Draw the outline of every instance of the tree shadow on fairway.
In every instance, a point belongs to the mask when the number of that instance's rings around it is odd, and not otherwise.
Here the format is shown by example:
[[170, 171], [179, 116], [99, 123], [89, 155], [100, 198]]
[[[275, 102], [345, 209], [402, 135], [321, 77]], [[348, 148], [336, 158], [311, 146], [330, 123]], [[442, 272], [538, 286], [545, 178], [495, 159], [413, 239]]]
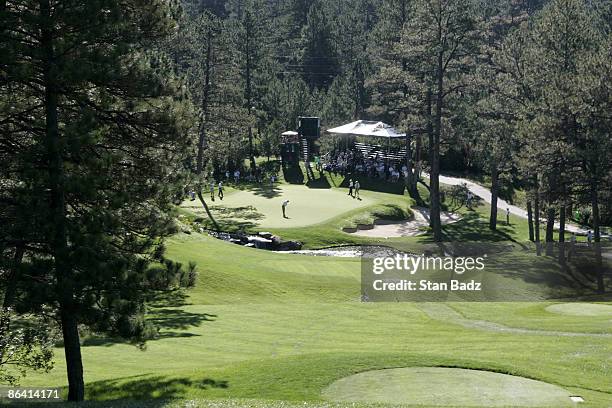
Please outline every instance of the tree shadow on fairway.
[[376, 178], [372, 178], [359, 174], [347, 174], [338, 186], [348, 189], [350, 178], [354, 181], [359, 180], [361, 190], [365, 190], [400, 195], [404, 195], [405, 187], [403, 181], [392, 182]]
[[165, 404], [164, 399], [178, 398], [189, 393], [190, 389], [208, 390], [213, 389], [229, 389], [229, 384], [227, 380], [218, 380], [210, 378], [195, 379], [189, 378], [172, 378], [160, 376], [141, 375], [137, 376], [95, 382], [87, 384], [87, 389], [88, 397], [92, 399], [100, 399], [109, 400], [109, 397], [115, 400], [125, 399], [136, 400], [146, 400], [148, 408], [150, 401], [159, 401], [162, 408]]
[[216, 219], [222, 230], [227, 232], [246, 231], [255, 228], [259, 225], [256, 221], [264, 219], [265, 215], [261, 213], [253, 206], [229, 207], [227, 206], [220, 205], [212, 207], [212, 210], [215, 214]]
[[255, 195], [264, 197], [269, 199], [279, 197], [283, 190], [276, 185], [273, 186], [271, 185], [254, 185], [245, 189]]
[[[488, 251], [485, 271], [492, 276], [496, 275], [513, 281], [526, 283], [530, 286], [512, 284], [509, 280], [504, 285], [504, 291], [497, 294], [502, 297], [498, 301], [533, 301], [547, 299], [581, 300], [587, 297], [602, 296], [597, 289], [597, 277], [594, 258], [580, 259], [575, 255], [571, 262], [560, 263], [557, 253], [552, 253], [549, 257], [542, 252], [539, 256], [534, 244], [527, 243], [520, 246], [508, 245], [509, 250]], [[605, 287], [605, 292], [609, 292], [611, 287]]]
[[304, 175], [302, 169], [300, 165], [292, 165], [290, 166], [282, 166], [282, 170], [285, 181], [291, 184], [304, 184]]
[[308, 188], [319, 189], [328, 189], [332, 188], [326, 176], [321, 175], [320, 177], [316, 179], [312, 179], [307, 182], [306, 185]]
[[[158, 329], [157, 333], [147, 340], [147, 342], [170, 338], [184, 338], [201, 336], [198, 334], [186, 331], [193, 327], [198, 327], [204, 322], [211, 322], [216, 320], [217, 315], [205, 313], [192, 313], [179, 308], [166, 308], [162, 309], [153, 309], [151, 316], [146, 319]], [[92, 335], [84, 338], [82, 342], [82, 347], [89, 347], [102, 346], [109, 347], [118, 344], [134, 344], [126, 339], [118, 337], [109, 337]]]
[[174, 290], [154, 292], [149, 295], [147, 299], [147, 304], [152, 307], [178, 307], [187, 305], [188, 293], [182, 288]]
[[[443, 237], [444, 241], [465, 242], [496, 242], [507, 241], [516, 242], [514, 238], [505, 231], [505, 228], [498, 228], [497, 232], [489, 229], [488, 220], [482, 219], [476, 211], [470, 211], [463, 214], [463, 218], [460, 220], [451, 224], [445, 225], [442, 228]], [[423, 238], [422, 242], [433, 242], [433, 236], [430, 234]]]
[[207, 321], [215, 321], [217, 315], [202, 313], [194, 313], [185, 311], [182, 309], [166, 308], [168, 309], [157, 309], [153, 311], [154, 317], [147, 319], [161, 329], [169, 329], [186, 330], [192, 327], [196, 327]]
[[260, 213], [255, 207], [251, 206], [230, 207], [221, 205], [213, 206], [213, 208], [219, 218], [228, 219], [226, 218], [235, 219], [241, 219], [260, 220], [264, 218], [264, 214]]

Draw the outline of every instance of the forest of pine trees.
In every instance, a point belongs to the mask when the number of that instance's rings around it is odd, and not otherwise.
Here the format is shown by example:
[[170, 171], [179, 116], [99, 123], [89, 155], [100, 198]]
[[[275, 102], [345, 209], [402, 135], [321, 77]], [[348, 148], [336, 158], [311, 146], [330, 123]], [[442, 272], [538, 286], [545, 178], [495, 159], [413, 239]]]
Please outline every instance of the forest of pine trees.
[[[4, 0], [0, 2], [0, 269], [4, 296], [0, 327], [5, 338], [11, 333], [11, 312], [59, 323], [65, 349], [71, 400], [82, 400], [85, 394], [78, 327], [143, 342], [152, 332], [143, 319], [144, 303], [149, 293], [183, 283], [184, 270], [164, 259], [162, 238], [172, 233], [172, 207], [187, 185], [203, 184], [203, 175], [221, 169], [233, 169], [260, 156], [275, 156], [281, 131], [295, 128], [297, 116], [320, 116], [324, 129], [357, 119], [383, 120], [410, 135], [412, 145], [411, 168], [429, 173], [433, 238], [441, 241], [439, 173], [449, 170], [489, 176], [494, 199], [512, 186], [526, 190], [531, 225], [536, 224], [534, 240], [539, 240], [540, 216], [562, 226], [579, 211], [599, 241], [601, 225], [612, 224], [612, 2], [605, 0], [152, 0]], [[25, 368], [44, 368], [50, 359], [45, 333], [37, 332], [35, 323], [29, 336], [12, 337]], [[417, 195], [416, 178], [406, 182], [411, 195]], [[496, 229], [496, 205], [492, 206], [490, 228]], [[26, 341], [37, 341], [41, 347], [27, 347]], [[552, 226], [543, 239], [552, 241]], [[0, 346], [0, 364], [7, 359]]]

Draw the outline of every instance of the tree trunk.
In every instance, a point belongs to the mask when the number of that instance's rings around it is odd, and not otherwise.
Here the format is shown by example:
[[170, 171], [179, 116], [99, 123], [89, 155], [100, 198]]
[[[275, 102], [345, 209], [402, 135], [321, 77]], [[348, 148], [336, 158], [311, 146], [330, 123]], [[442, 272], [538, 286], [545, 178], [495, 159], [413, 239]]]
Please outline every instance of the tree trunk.
[[594, 242], [595, 256], [596, 268], [597, 290], [600, 294], [605, 292], [603, 273], [603, 262], [601, 248], [600, 220], [598, 198], [597, 181], [592, 177], [591, 184], [591, 206]]
[[442, 112], [444, 85], [443, 80], [443, 53], [439, 50], [437, 64], [437, 86], [435, 119], [435, 123], [433, 135], [433, 143], [431, 147], [432, 151], [432, 159], [430, 181], [430, 188], [431, 204], [430, 217], [432, 225], [434, 242], [442, 242], [442, 234], [440, 216], [440, 208], [439, 169], [439, 155], [441, 134], [442, 118]]
[[559, 255], [558, 259], [560, 264], [565, 264], [565, 230], [566, 212], [565, 203], [563, 202], [560, 207], [559, 220], [559, 239], [558, 237], [559, 245]]
[[539, 188], [538, 179], [536, 175], [535, 181], [535, 185], [534, 206], [534, 220], [535, 238], [535, 242], [540, 243], [540, 203]]
[[565, 237], [566, 215], [566, 210], [565, 203], [561, 203], [563, 204], [560, 206], [559, 221], [559, 242], [563, 242], [565, 241]]
[[202, 181], [201, 177], [205, 166], [204, 159], [204, 153], [207, 148], [207, 139], [206, 126], [207, 122], [210, 93], [210, 88], [212, 69], [212, 31], [209, 31], [207, 38], [206, 58], [204, 62], [205, 70], [204, 86], [201, 107], [202, 111], [202, 117], [200, 125], [197, 149], [196, 166], [196, 174], [198, 178], [197, 190], [196, 194], [206, 212], [214, 227], [218, 231], [220, 230], [219, 226], [212, 214], [202, 194]]
[[201, 185], [199, 185], [196, 194], [203, 207], [204, 208], [216, 231], [220, 231], [220, 228], [214, 217], [210, 211], [209, 207], [206, 202], [203, 196], [202, 191]]
[[528, 200], [527, 203], [528, 226], [529, 232], [529, 240], [534, 243], [534, 232], [533, 217], [532, 204], [531, 200]]
[[407, 172], [405, 182], [406, 187], [408, 191], [410, 197], [414, 199], [417, 205], [421, 205], [422, 200], [418, 193], [417, 184], [417, 178], [418, 178], [416, 165], [415, 164], [415, 158], [413, 158], [413, 153], [414, 153], [416, 157], [416, 152], [412, 151], [411, 139], [407, 132], [405, 142], [406, 140], [406, 155], [407, 153], [406, 162]]
[[[251, 37], [250, 28], [250, 24], [247, 29], [246, 36], [246, 79], [246, 96], [247, 108], [249, 116], [250, 117], [252, 110], [252, 91], [251, 54], [250, 35]], [[254, 170], [256, 166], [254, 155], [253, 146], [253, 134], [251, 125], [249, 123], [248, 132], [248, 138], [249, 154], [250, 164], [251, 170]]]
[[499, 178], [499, 172], [498, 167], [494, 164], [491, 171], [491, 204], [490, 217], [489, 228], [494, 231], [496, 230], [497, 220], [497, 214], [498, 210], [497, 205], [498, 198]]
[[[432, 172], [431, 168], [433, 161], [433, 152], [434, 136], [434, 132], [432, 120], [433, 114], [433, 100], [432, 89], [428, 88], [426, 96], [427, 104], [426, 109], [427, 121], [426, 125], [429, 143], [429, 152], [428, 152], [430, 168], [430, 173]], [[429, 184], [428, 188], [430, 196], [430, 214], [431, 212], [431, 187]], [[433, 223], [431, 215], [429, 221], [429, 226], [433, 229]], [[430, 185], [431, 183], [431, 173], [430, 175]]]
[[84, 385], [82, 360], [78, 327], [78, 322], [70, 305], [62, 304], [61, 321], [64, 345], [66, 366], [69, 385], [68, 401], [83, 401], [85, 389]]
[[554, 224], [556, 212], [554, 207], [549, 207], [547, 210], [547, 221], [546, 230], [545, 241], [548, 242], [554, 242]]
[[25, 251], [24, 244], [18, 244], [15, 249], [12, 262], [8, 269], [9, 270], [8, 274], [5, 279], [5, 286], [4, 297], [2, 303], [3, 310], [12, 307], [16, 292], [17, 284], [20, 278], [20, 267]]
[[74, 305], [74, 292], [71, 262], [69, 256], [66, 213], [63, 158], [60, 146], [58, 116], [59, 87], [55, 72], [55, 57], [53, 39], [51, 9], [49, 0], [39, 0], [40, 13], [44, 18], [44, 22], [41, 28], [41, 44], [43, 55], [43, 81], [45, 92], [45, 145], [48, 164], [49, 182], [49, 203], [51, 228], [49, 238], [51, 253], [53, 257], [58, 292], [67, 370], [69, 388], [68, 401], [78, 401], [84, 400], [84, 387], [83, 372], [78, 331], [78, 315]]
[[[20, 266], [22, 262], [24, 253], [24, 245], [17, 245], [15, 249], [15, 253], [11, 264], [8, 268], [8, 275], [5, 280], [5, 287], [4, 296], [2, 302], [2, 317], [0, 320], [0, 337], [10, 330], [10, 315], [8, 311], [13, 305], [16, 292], [17, 284], [19, 280], [21, 272]], [[0, 362], [5, 360], [4, 351], [10, 351], [4, 348], [0, 348]]]
[[546, 253], [549, 257], [553, 254], [554, 232], [554, 224], [556, 212], [554, 207], [549, 207], [547, 210], [547, 216], [546, 233], [545, 237], [546, 245]]

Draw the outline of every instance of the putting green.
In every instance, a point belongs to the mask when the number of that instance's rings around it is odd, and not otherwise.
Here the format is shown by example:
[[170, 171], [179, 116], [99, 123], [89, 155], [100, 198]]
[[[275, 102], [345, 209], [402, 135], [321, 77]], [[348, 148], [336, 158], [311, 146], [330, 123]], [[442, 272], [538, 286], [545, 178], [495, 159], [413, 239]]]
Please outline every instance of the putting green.
[[454, 368], [428, 367], [403, 368], [369, 371], [343, 378], [333, 383], [323, 391], [323, 396], [330, 400], [345, 402], [404, 404], [432, 406], [460, 406], [483, 407], [510, 406], [553, 406], [557, 407], [572, 406], [569, 392], [559, 386], [526, 378], [492, 372]]
[[[302, 185], [278, 185], [273, 188], [269, 186], [244, 190], [233, 191], [225, 196], [223, 200], [216, 199], [213, 203], [209, 201], [211, 210], [218, 221], [232, 222], [247, 227], [268, 228], [280, 228], [299, 227], [321, 223], [345, 212], [374, 204], [378, 201], [363, 194], [360, 200], [349, 197], [346, 191], [338, 189], [320, 189], [308, 188]], [[183, 207], [197, 213], [203, 213], [198, 200], [184, 203]], [[287, 218], [283, 218], [281, 206], [284, 200], [290, 200], [286, 210]]]
[[612, 317], [612, 305], [588, 303], [577, 303], [565, 303], [550, 305], [545, 310], [552, 313], [571, 316], [583, 316], [592, 317], [597, 316]]

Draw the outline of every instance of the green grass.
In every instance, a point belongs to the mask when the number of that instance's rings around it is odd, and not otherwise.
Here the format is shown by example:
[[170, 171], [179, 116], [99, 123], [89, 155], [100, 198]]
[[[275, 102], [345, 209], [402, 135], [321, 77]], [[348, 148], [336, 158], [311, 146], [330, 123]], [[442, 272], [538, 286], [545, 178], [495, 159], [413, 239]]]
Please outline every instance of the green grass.
[[[103, 401], [84, 405], [94, 407], [238, 407], [345, 407], [344, 403], [326, 402], [324, 392], [335, 381], [365, 371], [407, 367], [458, 367], [510, 374], [549, 383], [585, 398], [584, 408], [612, 406], [611, 337], [600, 336], [561, 336], [505, 331], [485, 326], [481, 329], [464, 326], [417, 303], [360, 303], [360, 260], [280, 254], [233, 245], [197, 233], [179, 234], [168, 242], [168, 257], [184, 263], [196, 261], [200, 275], [196, 287], [186, 293], [178, 291], [150, 305], [149, 316], [160, 327], [159, 338], [148, 342], [145, 351], [112, 338], [86, 338], [83, 349], [88, 398]], [[362, 191], [369, 201], [358, 204], [333, 183], [342, 184], [337, 178], [329, 177], [330, 190], [283, 184], [280, 189], [316, 199], [328, 191], [341, 205], [323, 217], [292, 207], [311, 220], [299, 227], [269, 229], [287, 239], [297, 239], [312, 247], [351, 243], [377, 243], [422, 249], [432, 241], [428, 236], [373, 240], [342, 233], [341, 227], [375, 218], [408, 215], [411, 202], [407, 196], [380, 191]], [[609, 316], [574, 316], [547, 312], [546, 307], [557, 302], [544, 301], [524, 303], [447, 303], [461, 318], [495, 323], [506, 327], [582, 333], [611, 334]], [[524, 250], [498, 256], [493, 264], [495, 283], [506, 291], [532, 294], [534, 299], [548, 299], [554, 292], [541, 277], [560, 273], [550, 260]], [[499, 232], [488, 232], [487, 205], [473, 210], [459, 209], [465, 219], [444, 229], [448, 240], [480, 239], [520, 248], [526, 237], [526, 221], [512, 217], [510, 226], [500, 226]], [[62, 349], [56, 349], [55, 368], [49, 373], [33, 373], [22, 384], [32, 386], [64, 386], [66, 381]], [[246, 190], [228, 191], [227, 204]], [[198, 217], [183, 209], [186, 221]], [[260, 209], [273, 215], [275, 206]], [[376, 406], [365, 402], [350, 407]], [[257, 200], [277, 200], [258, 195]]]
[[[212, 212], [217, 220], [222, 225], [236, 225], [245, 230], [256, 228], [260, 230], [274, 228], [283, 228], [298, 227], [321, 223], [345, 212], [366, 207], [375, 203], [376, 199], [364, 194], [361, 200], [354, 199], [338, 189], [308, 189], [303, 186], [286, 184], [277, 184], [273, 187], [269, 185], [241, 190], [229, 191], [222, 201], [218, 199], [209, 203]], [[206, 216], [198, 200], [186, 202], [181, 206], [202, 216]], [[286, 211], [288, 218], [283, 218], [282, 214], [281, 205], [284, 200], [290, 201]]]
[[[89, 397], [97, 399], [202, 398], [232, 398], [319, 401], [323, 390], [336, 380], [359, 372], [390, 367], [421, 366], [447, 366], [471, 368], [519, 375], [555, 384], [583, 396], [595, 406], [594, 401], [612, 401], [612, 386], [607, 380], [611, 369], [603, 362], [612, 352], [612, 343], [609, 338], [585, 337], [579, 338], [513, 334], [470, 329], [431, 318], [416, 303], [359, 303], [359, 261], [353, 259], [327, 258], [277, 254], [237, 246], [213, 239], [191, 235], [173, 239], [168, 248], [170, 257], [185, 262], [194, 259], [200, 268], [199, 284], [186, 298], [169, 299], [151, 314], [161, 328], [159, 339], [149, 342], [144, 352], [133, 346], [103, 339], [91, 340], [83, 350]], [[535, 323], [529, 313], [520, 317], [524, 304], [465, 304], [460, 305], [474, 316], [526, 328]], [[62, 354], [58, 349], [55, 369], [49, 373], [29, 376], [25, 384], [50, 386], [65, 384]], [[573, 331], [606, 331], [610, 322], [596, 320], [587, 325], [561, 315], [552, 315], [558, 321], [548, 326]]]
[[[444, 367], [408, 367], [364, 372], [338, 380], [325, 389], [324, 395], [331, 400], [351, 402], [358, 402], [362, 401], [400, 404], [407, 400], [417, 405], [439, 405], [446, 406], [459, 405], [479, 407], [528, 406], [548, 406], [567, 407], [573, 405], [568, 391], [558, 386], [520, 377], [486, 371], [472, 370]], [[445, 389], [443, 395], [431, 390]]]

